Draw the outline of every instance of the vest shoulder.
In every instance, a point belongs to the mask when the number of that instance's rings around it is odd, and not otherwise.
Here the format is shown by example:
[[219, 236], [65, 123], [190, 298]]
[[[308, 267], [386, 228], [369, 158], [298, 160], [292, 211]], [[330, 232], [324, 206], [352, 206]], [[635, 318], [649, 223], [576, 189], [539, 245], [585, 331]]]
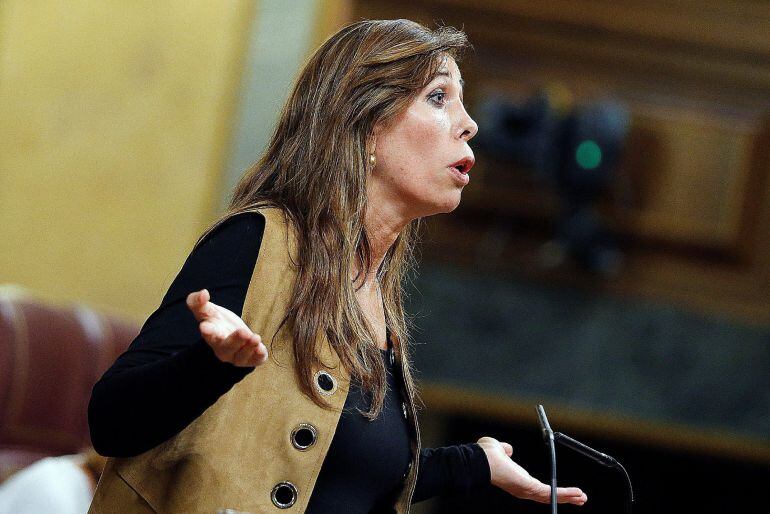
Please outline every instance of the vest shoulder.
[[230, 222], [246, 225], [251, 224], [251, 225], [258, 224], [268, 227], [276, 226], [285, 227], [289, 225], [289, 219], [284, 210], [277, 207], [266, 206], [262, 207], [255, 207], [233, 214], [219, 222], [222, 224]]
[[258, 212], [244, 212], [235, 214], [224, 219], [218, 223], [216, 227], [211, 231], [211, 235], [226, 233], [231, 234], [245, 234], [255, 232], [263, 232], [266, 220], [264, 215]]
[[291, 261], [295, 261], [297, 248], [297, 232], [289, 217], [283, 209], [271, 206], [261, 206], [248, 209], [232, 215], [219, 223], [225, 223], [232, 218], [241, 218], [245, 221], [235, 221], [236, 223], [253, 224], [262, 234], [262, 244], [268, 246], [282, 249], [282, 253], [287, 252]]

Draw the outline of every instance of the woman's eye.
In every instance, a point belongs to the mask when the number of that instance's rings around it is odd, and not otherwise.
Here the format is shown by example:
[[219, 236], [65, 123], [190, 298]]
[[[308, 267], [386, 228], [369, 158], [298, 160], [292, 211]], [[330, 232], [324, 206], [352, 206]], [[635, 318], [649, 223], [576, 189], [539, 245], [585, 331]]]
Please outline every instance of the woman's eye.
[[445, 102], [446, 93], [442, 91], [437, 91], [428, 96], [430, 100], [430, 101], [436, 105], [438, 106], [442, 106], [446, 103]]

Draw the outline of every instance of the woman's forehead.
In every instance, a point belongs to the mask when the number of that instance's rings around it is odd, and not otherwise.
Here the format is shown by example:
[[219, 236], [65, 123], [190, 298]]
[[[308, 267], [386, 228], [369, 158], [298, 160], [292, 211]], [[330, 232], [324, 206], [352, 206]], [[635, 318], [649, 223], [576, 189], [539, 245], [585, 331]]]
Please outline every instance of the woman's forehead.
[[428, 83], [428, 87], [438, 79], [448, 78], [450, 83], [457, 79], [459, 85], [459, 94], [462, 101], [463, 96], [464, 82], [461, 76], [459, 68], [454, 60], [451, 56], [447, 56], [444, 60], [435, 74]]
[[446, 77], [451, 80], [458, 79], [458, 80], [462, 88], [464, 81], [461, 76], [460, 70], [455, 61], [451, 56], [445, 56], [440, 64], [436, 73], [431, 80], [432, 81], [440, 77]]

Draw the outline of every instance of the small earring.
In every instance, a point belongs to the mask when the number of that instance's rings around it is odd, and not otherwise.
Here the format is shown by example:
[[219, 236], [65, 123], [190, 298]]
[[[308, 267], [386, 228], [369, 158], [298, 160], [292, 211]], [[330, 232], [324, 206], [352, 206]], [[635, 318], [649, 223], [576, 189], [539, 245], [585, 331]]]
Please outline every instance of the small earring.
[[374, 153], [371, 153], [369, 156], [369, 163], [372, 168], [374, 168], [376, 164], [376, 157]]

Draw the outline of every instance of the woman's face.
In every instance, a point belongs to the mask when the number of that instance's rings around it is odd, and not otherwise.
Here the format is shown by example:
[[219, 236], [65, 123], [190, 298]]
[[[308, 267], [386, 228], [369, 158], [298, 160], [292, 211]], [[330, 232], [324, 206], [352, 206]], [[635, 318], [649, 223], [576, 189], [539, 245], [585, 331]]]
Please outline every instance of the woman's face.
[[[368, 189], [369, 203], [392, 212], [386, 214], [402, 216], [411, 219], [454, 210], [460, 202], [462, 188], [469, 182], [468, 172], [474, 161], [473, 153], [467, 142], [477, 133], [477, 125], [464, 108], [461, 75], [453, 58], [447, 57], [438, 74], [413, 100], [406, 110], [402, 113], [385, 129], [375, 129], [375, 145], [376, 165], [369, 179]], [[453, 167], [460, 162], [460, 170]]]

